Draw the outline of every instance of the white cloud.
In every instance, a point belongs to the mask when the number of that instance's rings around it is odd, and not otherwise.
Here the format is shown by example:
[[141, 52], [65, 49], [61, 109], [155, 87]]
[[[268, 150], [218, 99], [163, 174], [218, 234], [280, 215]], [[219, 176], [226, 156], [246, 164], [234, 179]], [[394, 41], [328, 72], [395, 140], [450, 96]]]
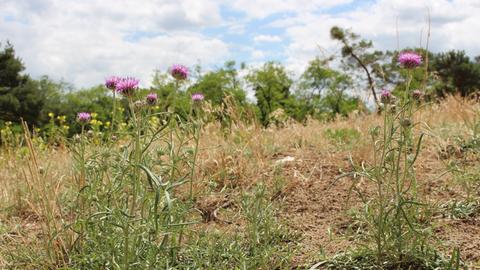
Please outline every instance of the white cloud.
[[[56, 0], [0, 0], [0, 36], [11, 41], [26, 64], [27, 72], [35, 76], [46, 74], [56, 79], [62, 78], [79, 86], [89, 86], [102, 82], [105, 77], [112, 74], [139, 76], [147, 85], [153, 69], [165, 69], [174, 62], [193, 65], [199, 61], [204, 65], [218, 65], [229, 59], [252, 62], [278, 60], [286, 62], [291, 70], [300, 73], [308, 62], [317, 55], [330, 55], [339, 52], [340, 45], [330, 39], [329, 30], [334, 25], [349, 28], [363, 37], [372, 40], [377, 49], [397, 49], [396, 26], [398, 20], [399, 48], [425, 45], [427, 27], [426, 16], [430, 9], [432, 33], [429, 46], [434, 52], [452, 49], [465, 49], [470, 56], [480, 55], [480, 35], [475, 34], [480, 27], [480, 20], [476, 17], [480, 12], [480, 0], [421, 0], [415, 1], [393, 0], [378, 0], [368, 5], [361, 1], [343, 0], [235, 0], [228, 2], [224, 0], [144, 0], [140, 2], [133, 0], [74, 1]], [[252, 36], [255, 43], [277, 42], [276, 46], [259, 49], [251, 44]], [[330, 12], [329, 8], [350, 3], [349, 10]], [[207, 29], [213, 29], [211, 36], [200, 33]], [[276, 14], [274, 21], [266, 17]], [[284, 46], [284, 51], [277, 51], [280, 46]], [[363, 4], [355, 9], [358, 2]]]
[[263, 51], [259, 50], [252, 50], [251, 53], [252, 60], [263, 60], [265, 57], [265, 53]]
[[295, 12], [293, 13], [307, 12], [312, 10], [325, 9], [340, 5], [349, 3], [354, 0], [280, 0], [254, 0], [256, 1], [248, 0], [233, 0], [232, 3], [233, 8], [242, 11], [246, 13], [248, 17], [257, 18], [264, 18], [270, 15], [278, 13], [287, 12]]
[[254, 37], [254, 42], [260, 43], [263, 42], [278, 42], [282, 41], [281, 37], [276, 35], [259, 35]]
[[78, 1], [44, 0], [40, 1], [15, 0], [1, 0], [5, 8], [0, 10], [0, 35], [6, 37], [13, 43], [19, 56], [23, 59], [29, 73], [35, 76], [46, 74], [55, 79], [64, 79], [78, 86], [89, 86], [103, 82], [104, 78], [112, 74], [138, 76], [146, 86], [150, 82], [152, 71], [157, 68], [165, 70], [170, 65], [177, 62], [189, 65], [195, 64], [198, 60], [204, 64], [216, 63], [228, 57], [229, 51], [228, 45], [220, 39], [207, 37], [197, 33], [196, 30], [219, 23], [221, 18], [218, 6], [214, 1], [204, 1], [200, 3], [194, 0], [174, 1], [163, 1], [151, 0], [142, 2], [121, 0], [93, 1], [94, 0]]
[[397, 20], [398, 22], [399, 44], [400, 49], [406, 47], [425, 46], [427, 29], [428, 29], [427, 16], [430, 10], [431, 22], [431, 28], [430, 49], [436, 52], [454, 49], [465, 49], [470, 56], [480, 55], [480, 48], [474, 44], [480, 44], [480, 36], [474, 34], [480, 26], [480, 21], [477, 17], [480, 12], [480, 2], [475, 0], [424, 0], [414, 1], [392, 0], [379, 0], [371, 5], [337, 14], [303, 14], [280, 19], [270, 23], [270, 26], [285, 29], [286, 35], [291, 41], [285, 49], [286, 61], [291, 69], [301, 72], [310, 59], [318, 55], [329, 55], [339, 52], [340, 45], [330, 39], [329, 32], [330, 28], [335, 25], [350, 29], [364, 38], [372, 40], [376, 49], [393, 50], [397, 48]]

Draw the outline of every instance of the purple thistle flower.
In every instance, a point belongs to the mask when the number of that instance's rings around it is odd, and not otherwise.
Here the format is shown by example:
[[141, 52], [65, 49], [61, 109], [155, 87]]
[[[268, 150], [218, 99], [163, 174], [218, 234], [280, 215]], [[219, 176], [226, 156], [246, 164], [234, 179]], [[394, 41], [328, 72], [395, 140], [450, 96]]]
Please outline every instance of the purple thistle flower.
[[380, 95], [380, 99], [382, 103], [387, 104], [391, 103], [392, 99], [393, 99], [393, 95], [392, 94], [389, 90], [383, 89]]
[[398, 60], [402, 66], [403, 65], [406, 68], [410, 68], [408, 69], [414, 68], [418, 66], [422, 63], [422, 57], [418, 54], [414, 52], [401, 52], [398, 58]]
[[189, 72], [187, 67], [179, 64], [174, 64], [171, 68], [170, 72], [171, 72], [172, 77], [173, 77], [178, 80], [184, 80], [188, 78]]
[[203, 100], [204, 99], [204, 95], [201, 93], [193, 93], [191, 97], [192, 101], [197, 102], [198, 100], [198, 102]]
[[77, 120], [81, 123], [83, 124], [89, 122], [91, 118], [91, 114], [88, 112], [79, 112], [77, 115]]
[[149, 105], [155, 105], [157, 101], [158, 97], [156, 93], [151, 93], [146, 96], [146, 100]]
[[108, 78], [107, 78], [105, 82], [105, 86], [109, 89], [114, 90], [116, 89], [116, 86], [118, 82], [120, 79], [120, 78], [116, 76], [112, 76]]
[[138, 89], [139, 80], [132, 77], [124, 77], [126, 78], [122, 78], [116, 82], [116, 92], [120, 93], [125, 96], [129, 96], [133, 94], [134, 91]]

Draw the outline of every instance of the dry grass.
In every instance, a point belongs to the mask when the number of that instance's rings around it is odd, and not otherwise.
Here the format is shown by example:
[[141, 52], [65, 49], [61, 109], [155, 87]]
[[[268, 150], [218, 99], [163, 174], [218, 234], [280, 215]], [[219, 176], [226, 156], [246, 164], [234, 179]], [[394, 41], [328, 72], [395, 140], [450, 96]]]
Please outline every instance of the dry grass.
[[[372, 153], [369, 128], [381, 124], [381, 116], [371, 115], [358, 115], [328, 123], [312, 121], [305, 125], [291, 124], [284, 128], [262, 129], [254, 125], [248, 126], [240, 124], [227, 135], [220, 131], [220, 126], [213, 124], [205, 127], [200, 143], [198, 171], [195, 187], [199, 210], [205, 215], [207, 223], [196, 227], [198, 229], [239, 230], [242, 222], [228, 222], [235, 214], [235, 198], [259, 181], [264, 182], [275, 192], [271, 199], [279, 202], [278, 217], [286, 222], [289, 227], [301, 235], [293, 263], [299, 265], [313, 261], [321, 252], [331, 255], [348, 249], [355, 240], [348, 237], [347, 231], [352, 218], [346, 213], [352, 208], [359, 206], [359, 201], [354, 194], [349, 194], [351, 183], [347, 178], [336, 179], [341, 173], [350, 170], [350, 159], [357, 163], [369, 161]], [[13, 258], [5, 257], [9, 250], [15, 249], [20, 252], [40, 251], [43, 244], [41, 240], [45, 230], [58, 228], [61, 219], [68, 219], [68, 213], [61, 213], [59, 204], [74, 193], [77, 187], [72, 175], [70, 153], [64, 149], [37, 149], [33, 146], [8, 152], [4, 151], [0, 156], [0, 202], [2, 209], [0, 216], [0, 267]], [[424, 107], [416, 115], [420, 125], [419, 130], [426, 134], [421, 153], [417, 162], [417, 173], [424, 200], [435, 206], [455, 198], [461, 198], [463, 192], [452, 180], [452, 175], [446, 171], [446, 163], [441, 152], [450, 146], [454, 146], [453, 157], [457, 151], [454, 137], [471, 137], [467, 123], [472, 122], [480, 109], [479, 104], [450, 96], [445, 102]], [[473, 266], [480, 267], [480, 221], [473, 219], [465, 221], [456, 221], [439, 218], [432, 224], [442, 250], [449, 251], [458, 244], [463, 258]], [[361, 137], [349, 143], [338, 144], [325, 134], [327, 129], [333, 130], [346, 129], [355, 129]], [[368, 185], [361, 181], [356, 184], [357, 188], [368, 191]], [[48, 216], [54, 217], [51, 224], [47, 226]], [[33, 152], [38, 163], [31, 163]], [[55, 243], [59, 245], [68, 245], [68, 243]]]

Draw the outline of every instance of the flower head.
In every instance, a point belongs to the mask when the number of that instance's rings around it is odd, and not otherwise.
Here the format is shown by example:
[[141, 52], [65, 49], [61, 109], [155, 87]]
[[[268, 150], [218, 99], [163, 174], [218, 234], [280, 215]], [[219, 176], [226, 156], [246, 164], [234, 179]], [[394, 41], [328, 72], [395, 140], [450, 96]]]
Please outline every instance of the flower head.
[[391, 92], [389, 90], [383, 89], [381, 93], [380, 98], [381, 102], [385, 104], [388, 104], [392, 102], [393, 96]]
[[115, 90], [116, 88], [117, 83], [121, 80], [119, 77], [115, 76], [110, 76], [112, 77], [107, 78], [105, 82], [105, 86], [109, 89], [111, 90]]
[[202, 101], [204, 99], [204, 95], [201, 93], [194, 93], [193, 95], [192, 93], [191, 99], [192, 97], [192, 101], [196, 102], [197, 101]]
[[416, 100], [420, 100], [423, 95], [423, 92], [421, 90], [415, 89], [417, 90], [412, 91], [412, 97]]
[[178, 80], [184, 80], [188, 78], [189, 72], [187, 67], [179, 64], [174, 64], [171, 68], [170, 72], [171, 72], [172, 77], [173, 77]]
[[151, 93], [146, 96], [146, 100], [149, 106], [150, 105], [155, 105], [157, 101], [158, 97], [156, 93]]
[[401, 52], [398, 58], [399, 63], [405, 67], [406, 68], [414, 68], [418, 66], [422, 63], [422, 57], [418, 54], [414, 52]]
[[88, 112], [79, 112], [77, 115], [77, 119], [80, 123], [84, 124], [89, 122], [91, 118], [91, 114]]
[[122, 78], [117, 81], [115, 91], [123, 95], [128, 96], [132, 95], [134, 91], [138, 89], [139, 80], [132, 77], [124, 77], [126, 78]]

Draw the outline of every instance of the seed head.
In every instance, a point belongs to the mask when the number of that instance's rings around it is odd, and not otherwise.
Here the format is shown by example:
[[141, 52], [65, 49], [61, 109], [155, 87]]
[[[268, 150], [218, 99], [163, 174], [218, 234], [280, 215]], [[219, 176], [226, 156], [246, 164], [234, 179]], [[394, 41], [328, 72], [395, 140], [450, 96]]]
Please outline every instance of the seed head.
[[411, 120], [407, 118], [403, 118], [405, 119], [401, 119], [400, 122], [401, 126], [402, 126], [406, 128], [411, 126], [412, 124]]
[[422, 98], [423, 94], [423, 92], [417, 89], [413, 91], [412, 92], [412, 97], [416, 100], [420, 100]]
[[387, 104], [391, 103], [393, 99], [393, 96], [389, 90], [383, 89], [380, 96], [380, 99], [382, 103]]
[[158, 99], [158, 97], [156, 93], [151, 93], [146, 96], [146, 100], [147, 104], [152, 106], [156, 104]]

